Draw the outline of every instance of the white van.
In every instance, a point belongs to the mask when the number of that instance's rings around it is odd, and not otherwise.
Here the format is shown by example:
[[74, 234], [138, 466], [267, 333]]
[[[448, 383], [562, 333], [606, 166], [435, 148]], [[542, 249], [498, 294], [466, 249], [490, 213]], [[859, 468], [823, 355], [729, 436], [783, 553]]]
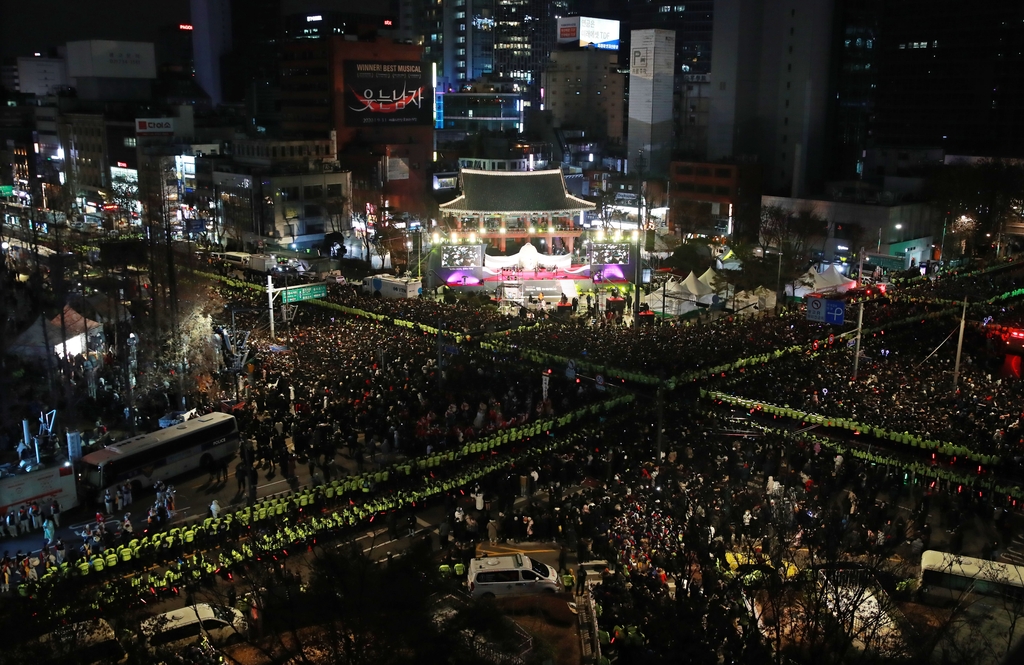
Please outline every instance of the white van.
[[159, 648], [178, 649], [197, 642], [204, 634], [214, 645], [229, 644], [239, 641], [246, 636], [247, 623], [241, 612], [233, 608], [203, 603], [199, 603], [153, 617], [144, 621], [140, 628], [140, 635], [146, 647], [152, 652]]
[[518, 553], [511, 555], [473, 559], [470, 563], [467, 578], [470, 595], [475, 598], [485, 598], [497, 596], [537, 593], [556, 593], [561, 591], [562, 587], [556, 570], [546, 564], [531, 559], [525, 554]]
[[72, 660], [79, 663], [92, 664], [124, 663], [127, 659], [127, 653], [117, 639], [111, 625], [104, 618], [61, 626], [52, 632], [39, 638], [39, 644], [43, 646], [46, 652], [41, 662], [57, 664]]

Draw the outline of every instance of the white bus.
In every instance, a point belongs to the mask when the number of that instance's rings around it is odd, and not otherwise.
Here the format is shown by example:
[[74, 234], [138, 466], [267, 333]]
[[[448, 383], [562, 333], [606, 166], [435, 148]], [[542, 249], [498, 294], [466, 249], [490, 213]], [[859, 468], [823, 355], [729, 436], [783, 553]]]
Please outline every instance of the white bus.
[[954, 602], [970, 593], [982, 596], [1001, 598], [1005, 597], [1016, 598], [1024, 596], [1024, 566], [1020, 566], [932, 550], [922, 552], [920, 583], [923, 598], [939, 603]]
[[232, 457], [239, 449], [239, 432], [234, 416], [218, 413], [212, 413], [158, 431], [124, 440], [84, 456], [80, 461], [79, 483], [101, 499], [105, 490], [115, 491], [117, 487], [126, 482], [130, 483], [134, 493], [158, 480], [162, 481], [199, 468], [211, 469], [214, 463]]

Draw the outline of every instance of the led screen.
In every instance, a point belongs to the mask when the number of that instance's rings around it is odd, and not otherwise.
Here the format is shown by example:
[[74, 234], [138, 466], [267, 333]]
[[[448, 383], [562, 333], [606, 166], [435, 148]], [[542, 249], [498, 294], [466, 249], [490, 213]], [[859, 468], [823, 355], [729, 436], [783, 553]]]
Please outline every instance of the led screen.
[[597, 244], [593, 245], [591, 263], [599, 265], [628, 264], [630, 257], [630, 248], [628, 244], [616, 243], [610, 243], [606, 244]]
[[442, 267], [478, 267], [482, 265], [481, 254], [481, 248], [477, 245], [467, 246], [449, 245], [443, 247], [442, 258]]

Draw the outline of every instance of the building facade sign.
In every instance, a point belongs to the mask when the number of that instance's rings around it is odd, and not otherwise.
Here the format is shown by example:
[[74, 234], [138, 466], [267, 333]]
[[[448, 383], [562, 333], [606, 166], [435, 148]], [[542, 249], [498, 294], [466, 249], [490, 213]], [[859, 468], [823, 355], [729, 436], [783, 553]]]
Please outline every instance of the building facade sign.
[[138, 118], [136, 121], [136, 135], [141, 136], [173, 136], [175, 132], [175, 118]]
[[433, 123], [434, 104], [433, 91], [428, 73], [423, 63], [410, 61], [386, 62], [362, 61], [344, 61], [344, 78], [345, 126], [358, 127], [381, 125], [407, 125], [428, 126]]

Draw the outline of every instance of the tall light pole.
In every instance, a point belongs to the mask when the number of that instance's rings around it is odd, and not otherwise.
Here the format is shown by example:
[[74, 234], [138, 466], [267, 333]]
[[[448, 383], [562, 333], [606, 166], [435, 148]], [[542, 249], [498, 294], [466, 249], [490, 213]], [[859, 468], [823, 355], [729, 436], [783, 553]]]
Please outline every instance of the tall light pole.
[[635, 328], [639, 326], [640, 300], [642, 277], [641, 240], [643, 228], [643, 185], [644, 151], [641, 147], [638, 151], [637, 164], [637, 177], [638, 181], [637, 194], [638, 225], [636, 235], [636, 263], [634, 271], [634, 288], [633, 319]]
[[954, 370], [953, 389], [955, 394], [958, 382], [962, 349], [965, 327], [967, 300], [966, 296], [964, 300], [961, 320], [959, 330], [958, 344]]

